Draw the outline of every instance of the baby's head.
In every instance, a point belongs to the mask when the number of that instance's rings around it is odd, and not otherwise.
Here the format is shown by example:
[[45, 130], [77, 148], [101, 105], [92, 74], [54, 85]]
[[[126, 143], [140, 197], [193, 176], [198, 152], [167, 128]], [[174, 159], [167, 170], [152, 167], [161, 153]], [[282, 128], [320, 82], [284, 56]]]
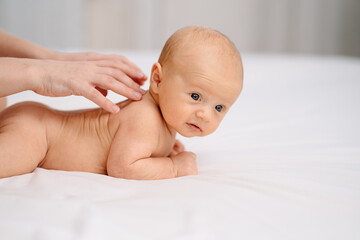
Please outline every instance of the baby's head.
[[214, 30], [202, 27], [192, 26], [183, 28], [175, 32], [167, 41], [162, 51], [158, 62], [153, 65], [151, 74], [150, 87], [150, 92], [157, 103], [168, 126], [175, 129], [180, 134], [186, 137], [201, 136], [205, 136], [215, 131], [226, 114], [241, 92], [243, 83], [243, 70], [241, 58], [237, 49], [231, 41], [224, 35]]

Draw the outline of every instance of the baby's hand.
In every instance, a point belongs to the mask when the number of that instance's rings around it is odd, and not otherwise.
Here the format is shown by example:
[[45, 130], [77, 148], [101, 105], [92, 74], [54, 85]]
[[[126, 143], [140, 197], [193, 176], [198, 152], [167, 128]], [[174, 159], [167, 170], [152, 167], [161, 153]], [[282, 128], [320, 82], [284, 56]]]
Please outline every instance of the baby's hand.
[[171, 157], [180, 153], [181, 151], [182, 153], [185, 149], [183, 144], [178, 140], [176, 140], [174, 145], [173, 148], [172, 152], [170, 153], [170, 157]]
[[177, 173], [177, 177], [189, 175], [197, 175], [198, 171], [196, 163], [196, 156], [193, 152], [189, 152], [183, 151], [175, 155], [172, 155], [171, 158], [172, 159]]

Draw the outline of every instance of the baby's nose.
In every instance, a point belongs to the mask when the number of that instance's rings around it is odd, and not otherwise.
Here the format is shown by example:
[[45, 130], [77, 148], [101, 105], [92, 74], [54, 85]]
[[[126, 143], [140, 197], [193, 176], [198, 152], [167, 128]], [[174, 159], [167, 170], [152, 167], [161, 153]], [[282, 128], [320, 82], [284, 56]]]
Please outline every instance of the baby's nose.
[[209, 121], [210, 119], [210, 111], [206, 108], [202, 108], [204, 109], [199, 109], [196, 113], [196, 117], [197, 117], [203, 120], [204, 121]]

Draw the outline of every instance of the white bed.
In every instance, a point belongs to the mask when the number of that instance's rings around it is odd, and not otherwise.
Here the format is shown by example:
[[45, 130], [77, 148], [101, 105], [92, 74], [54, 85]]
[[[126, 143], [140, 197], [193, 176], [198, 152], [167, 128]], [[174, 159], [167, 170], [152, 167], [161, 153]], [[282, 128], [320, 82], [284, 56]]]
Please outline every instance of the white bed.
[[[69, 172], [38, 169], [30, 174], [0, 180], [0, 240], [13, 239], [170, 239], [317, 239], [339, 239], [360, 240], [360, 58], [244, 54], [245, 79], [243, 92], [217, 131], [208, 137], [188, 139], [180, 138], [188, 149], [196, 153], [198, 157], [199, 175], [159, 181], [141, 181], [118, 179], [106, 176], [80, 172]], [[26, 100], [42, 101], [57, 109], [69, 109], [95, 107], [87, 100], [77, 97], [51, 99], [37, 96], [30, 91], [8, 97], [10, 104]], [[125, 52], [126, 56], [137, 64], [148, 74], [159, 52]], [[115, 102], [123, 99], [111, 93], [110, 98]]]

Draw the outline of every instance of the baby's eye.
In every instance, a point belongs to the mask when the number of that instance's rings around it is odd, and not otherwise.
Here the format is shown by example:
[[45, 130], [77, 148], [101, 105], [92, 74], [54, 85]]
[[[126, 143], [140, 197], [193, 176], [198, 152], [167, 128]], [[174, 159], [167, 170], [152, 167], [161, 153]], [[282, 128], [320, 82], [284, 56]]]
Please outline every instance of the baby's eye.
[[221, 112], [223, 110], [223, 106], [221, 105], [216, 105], [215, 108], [218, 112]]
[[200, 98], [199, 94], [195, 93], [192, 93], [191, 95], [192, 99], [195, 99], [193, 100], [198, 101]]

